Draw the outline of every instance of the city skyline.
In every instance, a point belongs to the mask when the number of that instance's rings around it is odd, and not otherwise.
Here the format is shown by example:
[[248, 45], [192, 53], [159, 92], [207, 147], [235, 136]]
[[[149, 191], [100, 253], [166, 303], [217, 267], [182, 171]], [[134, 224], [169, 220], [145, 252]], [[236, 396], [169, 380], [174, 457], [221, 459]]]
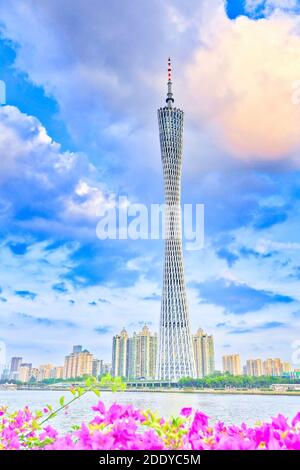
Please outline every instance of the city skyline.
[[[131, 334], [124, 328], [112, 338], [111, 357], [111, 362], [106, 362], [81, 345], [73, 345], [71, 352], [64, 357], [63, 365], [55, 365], [51, 362], [35, 365], [31, 362], [24, 362], [21, 356], [12, 357], [0, 373], [2, 380], [10, 380], [29, 381], [33, 376], [36, 381], [41, 381], [45, 379], [75, 379], [83, 376], [92, 375], [96, 377], [109, 373], [114, 377], [119, 376], [126, 380], [141, 380], [156, 381], [157, 341], [157, 333], [150, 330], [145, 324], [140, 332]], [[246, 375], [255, 377], [266, 376], [280, 377], [290, 375], [291, 379], [299, 377], [300, 369], [292, 367], [290, 363], [279, 357], [248, 357], [242, 361], [239, 353], [230, 353], [219, 359], [223, 363], [221, 368], [215, 367], [214, 337], [199, 328], [192, 333], [194, 353], [196, 364], [196, 378], [203, 378], [216, 374], [223, 374], [227, 372], [233, 375]]]
[[[56, 366], [51, 363], [35, 366], [31, 363], [21, 362], [16, 370], [12, 370], [14, 360], [23, 358], [12, 357], [9, 366], [2, 372], [1, 379], [3, 383], [12, 381], [29, 382], [33, 379], [37, 382], [49, 379], [63, 380], [80, 378], [89, 376], [93, 376], [97, 378], [103, 375], [110, 374], [114, 377], [112, 363], [106, 363], [102, 360], [95, 357], [88, 350], [84, 350], [75, 354], [74, 352], [66, 356], [64, 366]], [[233, 376], [272, 377], [290, 377], [291, 380], [299, 378], [300, 369], [293, 369], [290, 363], [284, 361], [280, 358], [265, 358], [247, 359], [246, 363], [242, 365], [238, 354], [231, 354], [227, 356], [223, 356], [223, 368], [204, 375], [198, 374], [196, 378], [204, 378], [215, 374], [220, 375], [228, 373]], [[132, 377], [126, 374], [122, 378], [126, 381], [158, 381], [153, 376], [137, 375]], [[70, 356], [77, 356], [76, 365], [72, 357], [69, 365]], [[90, 356], [92, 360], [86, 360], [86, 356]]]
[[[263, 360], [258, 358], [254, 359], [249, 359], [251, 352], [248, 356], [237, 353], [229, 352], [221, 356], [216, 356], [214, 350], [215, 342], [212, 334], [207, 334], [202, 328], [198, 328], [195, 332], [192, 332], [193, 345], [194, 351], [197, 346], [196, 341], [203, 337], [208, 340], [208, 343], [203, 347], [208, 348], [211, 340], [213, 349], [213, 363], [215, 364], [214, 369], [219, 371], [223, 370], [223, 357], [236, 355], [240, 357], [241, 365], [242, 363], [246, 367], [248, 361], [261, 361], [263, 366]], [[6, 353], [6, 362], [0, 363], [0, 376], [2, 370], [10, 364], [10, 360], [13, 359], [18, 363], [22, 362], [24, 354], [21, 356], [14, 356]], [[110, 348], [100, 360], [105, 364], [111, 363], [113, 373], [112, 348]], [[126, 338], [130, 338], [130, 335], [136, 335], [136, 332], [133, 328], [129, 329], [124, 326], [119, 335], [116, 336], [122, 335], [122, 331], [126, 333]], [[285, 357], [280, 359], [284, 365], [284, 363], [288, 363], [296, 369], [298, 368], [297, 364], [294, 364]], [[149, 330], [150, 323], [140, 322], [140, 328], [146, 328]], [[82, 345], [72, 345], [71, 350], [72, 348], [73, 353], [76, 352], [74, 348], [80, 348], [80, 352], [82, 349]], [[276, 350], [272, 356], [276, 358]], [[158, 332], [153, 332], [154, 335], [158, 336]], [[33, 361], [29, 364], [37, 363], [37, 361]], [[252, 357], [259, 355], [252, 354]], [[96, 359], [97, 354], [93, 354]], [[211, 364], [206, 367], [211, 368]], [[55, 357], [53, 354], [49, 357]], [[268, 360], [267, 356], [264, 360]], [[110, 339], [110, 345], [111, 343], [111, 337]], [[47, 363], [47, 360], [43, 362]], [[7, 359], [12, 358], [8, 361]], [[278, 350], [277, 355], [278, 357]]]
[[[216, 369], [220, 369], [222, 356], [237, 351], [245, 361], [249, 357], [279, 357], [299, 367], [300, 316], [299, 159], [300, 150], [299, 60], [298, 10], [288, 8], [258, 7], [259, 3], [215, 0], [191, 1], [184, 5], [154, 2], [150, 7], [141, 6], [137, 0], [121, 2], [116, 18], [114, 1], [109, 4], [91, 1], [88, 9], [82, 0], [74, 0], [72, 10], [54, 0], [43, 8], [28, 0], [21, 13], [18, 1], [12, 0], [9, 8], [0, 0], [0, 53], [2, 60], [0, 79], [6, 86], [6, 104], [1, 96], [0, 117], [0, 150], [2, 157], [0, 176], [0, 275], [1, 341], [5, 342], [8, 357], [21, 355], [29, 361], [47, 364], [49, 356], [55, 364], [75, 344], [86, 344], [101, 360], [110, 361], [112, 335], [123, 325], [129, 331], [139, 331], [145, 322], [158, 333], [164, 244], [162, 240], [99, 240], [95, 233], [102, 209], [114, 204], [120, 194], [126, 196], [128, 202], [146, 205], [163, 202], [163, 183], [157, 129], [156, 110], [161, 104], [166, 59], [171, 56], [176, 69], [176, 100], [186, 112], [182, 202], [205, 205], [205, 241], [203, 249], [196, 252], [184, 251], [185, 275], [191, 329], [194, 333], [199, 326], [215, 338]], [[29, 26], [24, 25], [23, 14]]]

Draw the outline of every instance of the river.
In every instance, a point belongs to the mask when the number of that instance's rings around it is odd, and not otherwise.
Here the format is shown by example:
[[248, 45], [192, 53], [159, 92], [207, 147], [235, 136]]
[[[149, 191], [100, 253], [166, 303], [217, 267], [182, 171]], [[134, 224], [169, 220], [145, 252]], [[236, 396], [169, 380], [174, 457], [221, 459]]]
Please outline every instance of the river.
[[[212, 421], [221, 420], [226, 423], [239, 424], [243, 423], [252, 424], [259, 420], [267, 420], [280, 413], [291, 418], [300, 410], [300, 397], [295, 396], [253, 395], [234, 395], [185, 393], [143, 392], [128, 392], [101, 392], [100, 399], [107, 405], [117, 402], [125, 404], [133, 403], [138, 408], [149, 408], [164, 416], [176, 415], [182, 407], [189, 406], [202, 411], [211, 417]], [[67, 399], [71, 398], [70, 392], [48, 391], [19, 391], [0, 391], [0, 405], [8, 405], [11, 411], [21, 408], [27, 405], [34, 410], [43, 408], [47, 404], [58, 406], [59, 399], [63, 394]], [[71, 426], [87, 420], [93, 416], [91, 406], [99, 400], [93, 393], [88, 393], [72, 405], [66, 414], [61, 413], [51, 421], [60, 430], [69, 430]]]

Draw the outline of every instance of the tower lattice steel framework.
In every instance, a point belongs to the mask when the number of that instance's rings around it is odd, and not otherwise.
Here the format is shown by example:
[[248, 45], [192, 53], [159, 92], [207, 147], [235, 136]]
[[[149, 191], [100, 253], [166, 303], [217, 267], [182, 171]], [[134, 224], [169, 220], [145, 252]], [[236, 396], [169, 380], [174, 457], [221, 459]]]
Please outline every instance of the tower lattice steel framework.
[[168, 88], [166, 106], [158, 110], [158, 117], [162, 164], [163, 168], [166, 210], [165, 217], [165, 252], [160, 324], [157, 379], [162, 380], [177, 380], [183, 377], [195, 377], [195, 365], [186, 294], [184, 274], [181, 227], [181, 214], [180, 201], [183, 141], [183, 111], [175, 107], [172, 90], [171, 63], [169, 58], [168, 65]]

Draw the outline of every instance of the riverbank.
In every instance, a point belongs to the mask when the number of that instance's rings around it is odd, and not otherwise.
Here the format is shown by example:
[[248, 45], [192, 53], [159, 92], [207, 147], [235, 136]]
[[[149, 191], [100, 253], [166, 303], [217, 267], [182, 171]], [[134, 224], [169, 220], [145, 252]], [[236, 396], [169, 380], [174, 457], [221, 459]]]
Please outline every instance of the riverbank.
[[229, 395], [271, 395], [294, 396], [300, 396], [300, 391], [276, 391], [272, 390], [250, 389], [243, 390], [235, 389], [225, 389], [220, 390], [216, 389], [174, 389], [154, 390], [144, 389], [146, 390], [138, 389], [128, 389], [125, 391], [132, 392], [140, 392], [145, 391], [169, 393], [185, 393], [206, 394]]
[[[125, 392], [134, 393], [162, 393], [171, 394], [175, 393], [188, 394], [201, 394], [208, 395], [206, 394], [221, 395], [255, 395], [288, 396], [296, 396], [300, 397], [300, 391], [280, 391], [274, 390], [252, 389], [197, 389], [187, 388], [183, 389], [175, 388], [159, 388], [153, 389], [145, 387], [139, 387], [137, 388], [127, 388]], [[56, 391], [67, 392], [69, 389], [69, 387], [60, 386], [42, 387], [27, 387], [21, 386], [16, 389], [16, 391]], [[111, 392], [106, 388], [99, 388], [99, 391]]]

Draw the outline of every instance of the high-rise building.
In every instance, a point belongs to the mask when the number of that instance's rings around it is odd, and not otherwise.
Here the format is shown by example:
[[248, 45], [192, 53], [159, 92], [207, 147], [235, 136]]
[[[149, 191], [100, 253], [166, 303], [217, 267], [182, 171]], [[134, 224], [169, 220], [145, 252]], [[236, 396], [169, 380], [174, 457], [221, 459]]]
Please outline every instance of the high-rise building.
[[53, 365], [51, 364], [42, 364], [44, 365], [40, 365], [38, 369], [39, 369], [37, 381], [40, 381], [38, 382], [51, 378], [51, 372], [53, 368]]
[[100, 360], [95, 358], [92, 362], [92, 375], [97, 378], [101, 375], [102, 375], [103, 364], [103, 360]]
[[280, 376], [284, 373], [290, 372], [291, 370], [291, 366], [289, 363], [281, 361], [281, 359], [279, 358], [269, 358], [264, 361], [263, 364], [264, 375], [269, 376]]
[[33, 367], [30, 372], [30, 381], [36, 382], [37, 380], [38, 382], [39, 374], [39, 369], [37, 367]]
[[136, 366], [136, 377], [144, 378], [149, 379], [155, 379], [156, 371], [157, 342], [157, 335], [150, 332], [149, 328], [145, 325], [142, 330], [138, 335], [137, 353]]
[[196, 373], [187, 302], [184, 274], [181, 229], [181, 214], [180, 201], [182, 162], [183, 139], [183, 111], [178, 108], [174, 107], [174, 100], [172, 91], [171, 70], [170, 58], [168, 64], [168, 88], [166, 106], [158, 110], [158, 117], [162, 164], [163, 168], [166, 210], [165, 219], [165, 252], [162, 297], [160, 320], [158, 366], [158, 380], [177, 380], [184, 376], [195, 377]]
[[287, 374], [291, 372], [291, 364], [283, 361], [279, 358], [269, 358], [265, 360], [259, 359], [250, 359], [246, 361], [245, 374], [252, 376], [273, 376], [278, 377], [284, 374]]
[[157, 352], [157, 334], [150, 332], [149, 328], [145, 325], [139, 333], [134, 332], [130, 337], [125, 329], [122, 330], [120, 334], [114, 336], [113, 339], [112, 364], [112, 374], [115, 376], [122, 376], [131, 379], [137, 379], [141, 378], [150, 379], [155, 379], [156, 374]]
[[56, 366], [51, 369], [51, 371], [50, 378], [57, 379], [62, 379], [63, 377], [64, 367], [62, 366]]
[[230, 373], [232, 375], [242, 375], [241, 363], [240, 356], [237, 354], [230, 354], [232, 355], [227, 355], [223, 356], [222, 360], [223, 362], [223, 371], [226, 372]]
[[73, 353], [78, 353], [82, 352], [82, 345], [74, 345], [73, 348]]
[[112, 372], [112, 364], [110, 363], [103, 363], [103, 366], [101, 374], [103, 375], [110, 374], [111, 376]]
[[78, 354], [78, 376], [91, 375], [92, 375], [92, 368], [93, 354], [91, 354], [88, 350], [84, 350]]
[[196, 376], [199, 378], [209, 375], [213, 373], [215, 369], [214, 350], [214, 343], [212, 335], [207, 335], [200, 327], [197, 332], [193, 337], [193, 344], [195, 361], [196, 369]]
[[72, 353], [65, 357], [64, 372], [63, 374], [64, 378], [74, 378], [81, 377], [85, 375], [92, 375], [92, 366], [93, 356], [90, 352], [86, 350], [81, 351], [76, 353], [72, 352]]
[[1, 378], [2, 381], [6, 381], [9, 380], [10, 376], [10, 366], [9, 364], [5, 364], [3, 367], [2, 371]]
[[147, 326], [145, 325], [140, 333], [134, 333], [132, 337], [128, 341], [128, 345], [127, 366], [128, 370], [127, 375], [129, 379], [143, 378], [148, 379], [155, 379], [156, 371], [157, 343], [157, 333], [152, 334]]
[[29, 382], [31, 375], [32, 364], [30, 363], [22, 363], [19, 368], [18, 380], [21, 382]]
[[113, 337], [112, 360], [112, 375], [114, 376], [127, 377], [127, 361], [128, 339], [128, 334], [125, 328], [123, 328], [120, 334]]
[[18, 375], [20, 366], [22, 362], [22, 357], [13, 357], [11, 358], [10, 371], [9, 378], [12, 380], [18, 380]]
[[264, 375], [263, 366], [263, 361], [260, 359], [250, 359], [246, 361], [246, 369], [245, 371], [246, 375], [257, 377], [262, 376]]
[[157, 333], [153, 333], [149, 338], [149, 355], [147, 365], [148, 363], [148, 376], [151, 380], [156, 378], [157, 364], [157, 362], [158, 340]]
[[127, 378], [129, 379], [133, 379], [137, 378], [137, 359], [138, 343], [139, 339], [137, 334], [134, 332], [132, 337], [128, 338], [127, 359]]
[[285, 373], [290, 373], [292, 370], [291, 364], [288, 362], [282, 362], [282, 372]]
[[64, 375], [63, 375], [65, 379], [69, 378], [73, 378], [77, 377], [78, 369], [78, 353], [71, 353], [65, 357], [64, 370]]

